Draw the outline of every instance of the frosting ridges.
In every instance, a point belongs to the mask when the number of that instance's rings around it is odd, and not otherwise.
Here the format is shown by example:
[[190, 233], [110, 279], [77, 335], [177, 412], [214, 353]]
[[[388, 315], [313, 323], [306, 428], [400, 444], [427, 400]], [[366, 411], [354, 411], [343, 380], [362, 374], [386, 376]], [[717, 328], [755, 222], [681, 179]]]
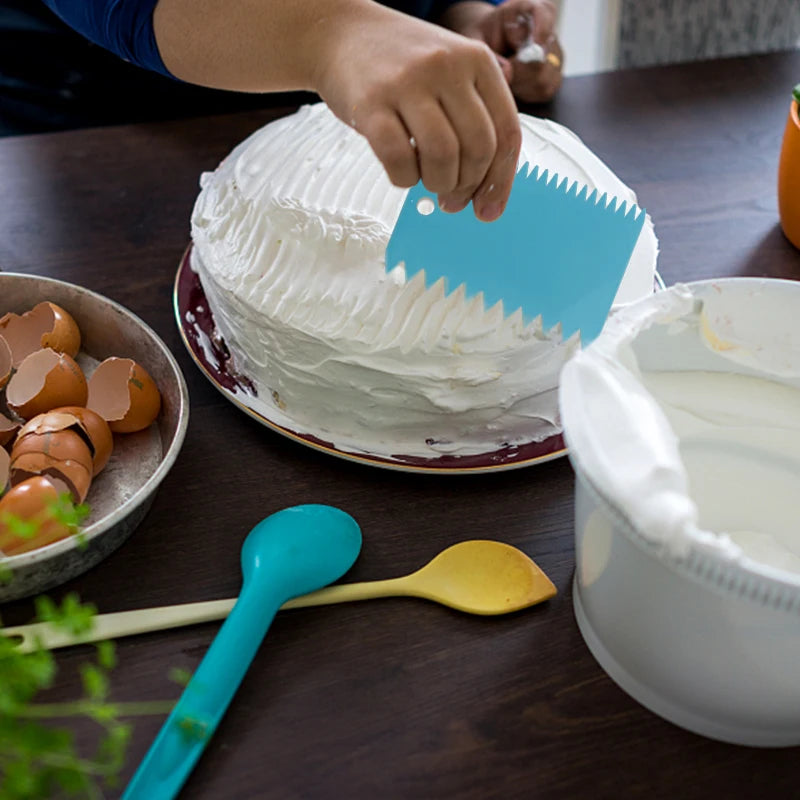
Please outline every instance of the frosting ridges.
[[[192, 219], [193, 266], [199, 274], [218, 326], [240, 371], [260, 389], [256, 403], [267, 417], [277, 407], [301, 429], [342, 447], [386, 454], [435, 455], [439, 452], [480, 453], [505, 445], [543, 439], [560, 431], [555, 393], [559, 371], [578, 345], [576, 339], [563, 344], [557, 332], [544, 333], [537, 321], [525, 328], [519, 313], [505, 316], [501, 305], [484, 310], [481, 296], [466, 299], [461, 289], [446, 296], [440, 283], [426, 289], [422, 274], [406, 282], [402, 267], [387, 272], [382, 258], [406, 191], [392, 186], [366, 141], [319, 104], [263, 127], [235, 148], [215, 172], [204, 176]], [[635, 202], [635, 196], [567, 130], [550, 122], [523, 117], [523, 160], [539, 161], [561, 174]], [[656, 240], [645, 242], [653, 250], [637, 257], [652, 273]]]

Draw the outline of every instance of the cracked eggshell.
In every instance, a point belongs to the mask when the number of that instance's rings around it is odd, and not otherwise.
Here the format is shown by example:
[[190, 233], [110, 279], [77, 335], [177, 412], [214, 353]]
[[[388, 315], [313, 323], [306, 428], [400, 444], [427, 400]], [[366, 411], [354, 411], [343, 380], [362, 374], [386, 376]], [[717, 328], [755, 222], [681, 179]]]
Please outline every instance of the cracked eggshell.
[[38, 415], [27, 422], [19, 432], [20, 439], [30, 432], [41, 433], [72, 430], [88, 444], [92, 457], [92, 476], [96, 476], [107, 464], [113, 449], [113, 435], [106, 421], [95, 412], [85, 407], [65, 406]]
[[10, 312], [0, 318], [0, 333], [6, 340], [13, 354], [13, 366], [17, 366], [30, 354], [40, 349], [49, 348], [74, 358], [79, 353], [81, 338], [79, 328], [71, 315], [59, 306], [47, 300], [39, 303], [30, 310], [21, 315]]
[[20, 427], [21, 423], [11, 419], [0, 413], [0, 449], [13, 440], [17, 432]]
[[41, 454], [61, 462], [74, 461], [82, 465], [90, 473], [92, 469], [92, 455], [89, 445], [81, 435], [71, 430], [59, 430], [40, 433], [30, 431], [24, 434], [20, 433], [11, 449], [11, 460], [13, 464], [18, 456], [25, 454]]
[[12, 457], [10, 465], [10, 482], [13, 487], [33, 477], [40, 476], [49, 478], [52, 482], [61, 483], [69, 493], [76, 504], [84, 501], [88, 493], [91, 482], [91, 465], [87, 467], [83, 462], [72, 459], [61, 460], [40, 452], [24, 452]]
[[68, 355], [48, 348], [31, 353], [22, 361], [6, 387], [6, 403], [11, 410], [27, 421], [38, 414], [60, 406], [71, 405], [85, 406], [88, 394], [87, 382], [79, 365]]
[[[52, 507], [58, 502], [59, 488], [45, 477], [33, 477], [11, 488], [0, 500], [0, 551], [7, 556], [17, 555], [46, 545], [71, 535], [75, 532], [71, 527], [53, 516]], [[31, 538], [23, 538], [14, 533], [10, 528], [7, 521], [9, 515], [27, 522], [38, 523], [38, 530]]]
[[10, 457], [6, 449], [0, 448], [0, 495], [1, 497], [8, 483], [9, 477]]
[[4, 338], [0, 335], [0, 390], [8, 381], [11, 374], [13, 363], [13, 359], [12, 352], [10, 347]]
[[129, 433], [145, 429], [157, 418], [161, 405], [161, 396], [156, 384], [144, 368], [131, 359], [112, 357], [100, 363], [89, 380], [87, 407], [94, 411], [106, 420], [113, 433]]

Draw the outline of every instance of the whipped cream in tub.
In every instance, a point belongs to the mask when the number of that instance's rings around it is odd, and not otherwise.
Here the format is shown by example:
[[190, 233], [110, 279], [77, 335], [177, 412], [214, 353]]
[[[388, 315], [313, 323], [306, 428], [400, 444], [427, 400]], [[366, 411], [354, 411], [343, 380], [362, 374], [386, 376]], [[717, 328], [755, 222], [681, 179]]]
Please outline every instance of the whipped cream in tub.
[[566, 439], [577, 475], [575, 608], [578, 622], [587, 644], [608, 674], [640, 702], [675, 723], [715, 738], [751, 745], [800, 744], [800, 683], [795, 679], [800, 650], [800, 397], [800, 284], [786, 281], [731, 278], [674, 287], [618, 311], [595, 342], [569, 362], [562, 373], [560, 397]]

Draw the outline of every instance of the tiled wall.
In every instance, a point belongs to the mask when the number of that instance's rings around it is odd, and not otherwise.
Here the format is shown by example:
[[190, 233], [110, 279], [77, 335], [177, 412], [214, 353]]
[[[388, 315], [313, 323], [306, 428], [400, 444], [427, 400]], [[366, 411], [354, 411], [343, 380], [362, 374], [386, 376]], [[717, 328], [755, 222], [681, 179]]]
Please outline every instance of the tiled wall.
[[694, 60], [786, 49], [797, 46], [800, 41], [800, 0], [621, 0], [618, 64], [623, 67]]
[[559, 30], [566, 54], [565, 74], [581, 74], [613, 69], [617, 66], [639, 66], [800, 47], [800, 0], [561, 0]]

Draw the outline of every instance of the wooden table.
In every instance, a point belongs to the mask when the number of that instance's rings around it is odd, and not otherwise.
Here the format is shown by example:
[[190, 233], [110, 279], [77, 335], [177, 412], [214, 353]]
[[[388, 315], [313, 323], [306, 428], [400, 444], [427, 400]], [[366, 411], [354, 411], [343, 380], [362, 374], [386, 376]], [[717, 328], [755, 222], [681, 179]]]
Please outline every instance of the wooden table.
[[[378, 579], [412, 571], [450, 543], [469, 537], [499, 538], [525, 549], [552, 578], [560, 594], [542, 606], [503, 618], [475, 618], [423, 601], [396, 599], [286, 613], [278, 617], [223, 722], [183, 792], [186, 798], [431, 798], [477, 800], [496, 798], [728, 798], [797, 796], [798, 751], [733, 747], [685, 732], [650, 713], [617, 688], [592, 659], [575, 625], [569, 591], [573, 574], [573, 475], [567, 458], [513, 472], [465, 477], [440, 477], [383, 471], [328, 457], [293, 443], [259, 425], [225, 401], [195, 367], [180, 341], [171, 306], [172, 279], [189, 236], [189, 218], [201, 171], [210, 169], [244, 136], [277, 114], [274, 110], [172, 123], [139, 125], [0, 140], [0, 268], [57, 277], [102, 293], [135, 311], [163, 337], [184, 369], [191, 397], [191, 419], [184, 447], [143, 524], [125, 545], [94, 570], [64, 586], [107, 611], [233, 596], [240, 586], [239, 545], [254, 523], [281, 507], [310, 502], [335, 504], [355, 515], [364, 532], [364, 549], [348, 580]], [[800, 53], [570, 78], [546, 114], [574, 129], [636, 192], [653, 217], [661, 245], [659, 268], [666, 282], [726, 275], [766, 275], [800, 280], [800, 256], [776, 227], [776, 164], [792, 86], [800, 79]], [[180, 690], [167, 678], [170, 668], [194, 669], [218, 628], [208, 624], [119, 641], [115, 699], [174, 699]], [[87, 650], [63, 651], [56, 696], [66, 698], [78, 691], [77, 667]], [[127, 777], [162, 723], [160, 717], [137, 720]], [[1, 609], [7, 625], [28, 620], [31, 605], [22, 601]]]

